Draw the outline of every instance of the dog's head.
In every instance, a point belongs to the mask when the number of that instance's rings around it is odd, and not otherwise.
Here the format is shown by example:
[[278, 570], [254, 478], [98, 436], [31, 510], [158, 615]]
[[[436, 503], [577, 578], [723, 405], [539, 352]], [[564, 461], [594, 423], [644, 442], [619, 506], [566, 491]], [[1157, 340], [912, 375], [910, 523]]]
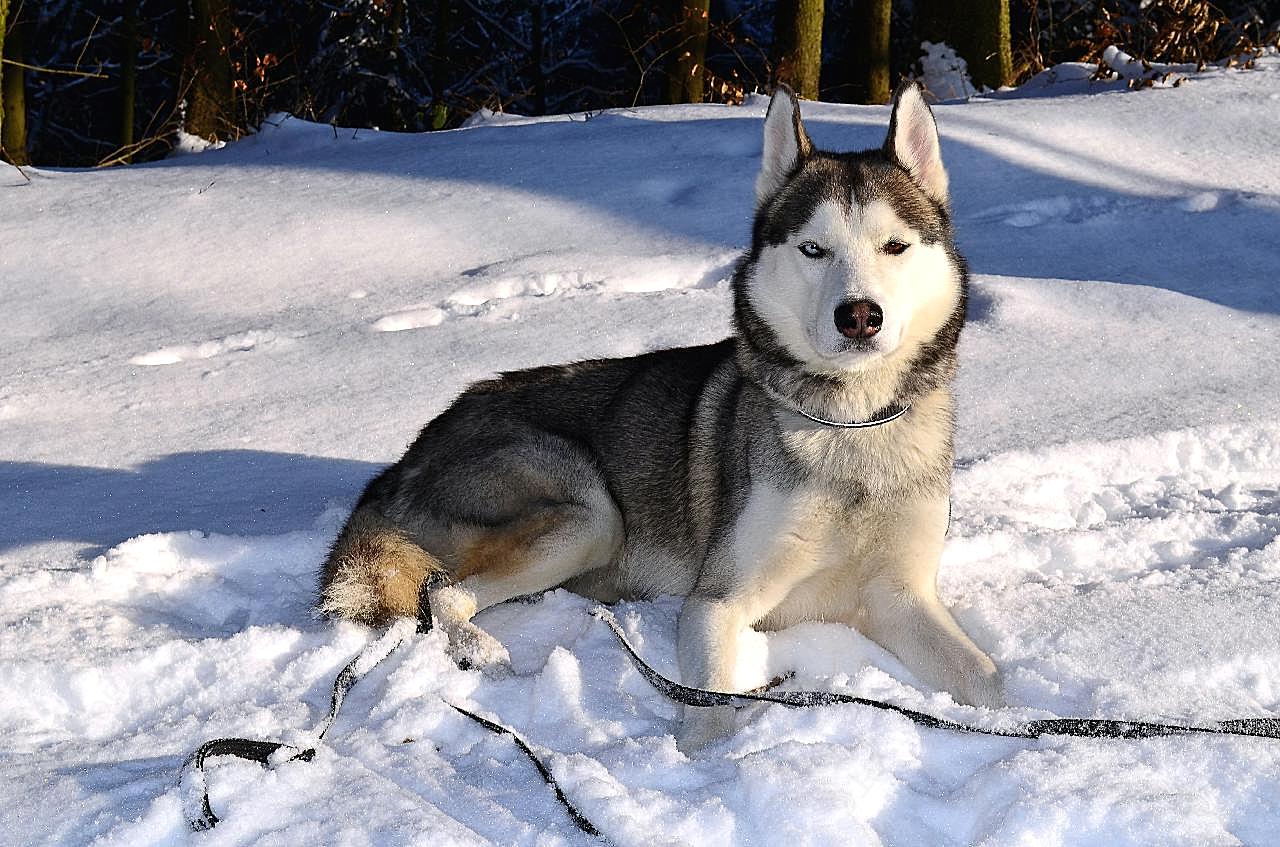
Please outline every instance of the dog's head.
[[910, 82], [896, 92], [887, 138], [881, 148], [851, 153], [832, 153], [815, 149], [802, 124], [798, 103], [791, 91], [781, 86], [772, 98], [765, 121], [762, 167], [756, 181], [757, 203], [752, 248], [735, 281], [739, 330], [746, 335], [770, 334], [768, 341], [811, 372], [840, 373], [863, 370], [887, 362], [905, 362], [943, 335], [959, 335], [966, 281], [963, 261], [955, 251], [948, 207], [948, 178], [942, 162], [935, 120], [917, 85]]

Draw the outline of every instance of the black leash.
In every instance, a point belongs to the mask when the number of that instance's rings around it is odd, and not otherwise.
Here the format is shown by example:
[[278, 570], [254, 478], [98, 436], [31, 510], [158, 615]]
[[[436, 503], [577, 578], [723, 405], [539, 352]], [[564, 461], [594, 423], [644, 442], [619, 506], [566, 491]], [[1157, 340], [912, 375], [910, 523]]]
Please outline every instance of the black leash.
[[514, 742], [526, 755], [535, 766], [544, 780], [554, 791], [556, 798], [576, 825], [585, 833], [592, 836], [601, 836], [600, 832], [569, 800], [549, 770], [526, 741], [514, 730], [446, 701], [447, 705], [493, 732], [510, 736]]
[[[271, 766], [297, 760], [311, 761], [316, 753], [315, 746], [300, 747], [280, 742], [238, 738], [221, 738], [206, 742], [190, 755], [181, 767], [180, 782], [189, 786], [198, 801], [187, 813], [188, 824], [195, 832], [213, 828], [220, 820], [210, 805], [206, 775], [207, 759], [228, 756], [256, 762], [264, 766]], [[335, 721], [344, 699], [352, 687], [383, 661], [412, 635], [419, 622], [409, 618], [402, 618], [386, 630], [379, 638], [372, 642], [346, 665], [334, 680], [329, 711], [314, 730], [314, 744], [318, 744]]]
[[[189, 756], [182, 766], [180, 782], [188, 787], [196, 801], [188, 806], [187, 821], [193, 831], [212, 829], [220, 820], [211, 808], [207, 786], [206, 765], [208, 759], [228, 756], [256, 762], [267, 767], [297, 760], [311, 762], [316, 752], [314, 744], [318, 744], [335, 721], [342, 703], [351, 688], [418, 632], [430, 631], [432, 624], [425, 591], [436, 586], [429, 582], [423, 585], [420, 607], [422, 611], [420, 619], [400, 618], [345, 666], [334, 681], [329, 711], [313, 732], [313, 746], [301, 747], [280, 742], [238, 738], [224, 738], [208, 741]], [[518, 748], [528, 757], [578, 828], [588, 835], [600, 837], [600, 832], [568, 799], [548, 768], [527, 741], [512, 729], [445, 700], [448, 706], [491, 732], [510, 737]]]
[[1226, 721], [1207, 727], [1102, 719], [1061, 718], [1036, 720], [1012, 730], [990, 729], [960, 723], [890, 703], [836, 692], [816, 691], [790, 691], [750, 693], [719, 692], [687, 686], [664, 677], [644, 661], [626, 637], [612, 612], [602, 606], [596, 606], [591, 613], [608, 626], [631, 657], [637, 669], [654, 688], [671, 700], [694, 707], [727, 706], [740, 707], [760, 703], [769, 703], [793, 707], [805, 707], [836, 704], [851, 704], [895, 712], [923, 726], [951, 731], [1020, 739], [1035, 739], [1045, 736], [1070, 736], [1088, 738], [1138, 739], [1183, 734], [1217, 734], [1280, 739], [1280, 718], [1252, 718]]
[[[1011, 730], [985, 728], [964, 724], [890, 703], [836, 692], [816, 691], [791, 691], [739, 693], [719, 692], [688, 686], [666, 678], [644, 661], [625, 635], [612, 612], [598, 605], [591, 614], [606, 624], [629, 655], [638, 671], [657, 691], [672, 701], [695, 707], [727, 706], [740, 707], [764, 702], [798, 708], [846, 703], [895, 712], [924, 727], [972, 734], [1021, 739], [1037, 739], [1047, 735], [1092, 738], [1137, 739], [1186, 734], [1211, 734], [1280, 739], [1280, 718], [1250, 718], [1226, 721], [1209, 726], [1184, 726], [1148, 722], [1101, 719], [1063, 718], [1035, 720]], [[210, 806], [206, 777], [206, 760], [229, 755], [270, 766], [296, 760], [310, 761], [316, 753], [315, 746], [300, 747], [286, 743], [238, 738], [222, 738], [206, 742], [186, 759], [181, 773], [184, 784], [189, 779], [199, 803], [188, 815], [189, 826], [197, 832], [212, 828], [220, 821]], [[431, 621], [424, 595], [422, 619], [401, 618], [346, 665], [334, 681], [329, 711], [313, 733], [317, 745], [334, 722], [347, 692], [417, 632], [430, 631]], [[573, 805], [531, 745], [513, 729], [446, 701], [451, 708], [493, 733], [510, 736], [519, 749], [529, 758], [577, 827], [590, 836], [602, 836], [599, 830]]]

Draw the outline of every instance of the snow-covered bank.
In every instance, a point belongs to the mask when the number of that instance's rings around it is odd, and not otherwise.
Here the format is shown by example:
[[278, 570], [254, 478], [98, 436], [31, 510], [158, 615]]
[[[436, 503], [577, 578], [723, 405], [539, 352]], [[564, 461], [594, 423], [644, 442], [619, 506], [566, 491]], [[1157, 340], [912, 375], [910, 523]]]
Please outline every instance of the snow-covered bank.
[[[477, 707], [514, 725], [545, 748], [570, 793], [616, 843], [773, 843], [793, 836], [803, 843], [1149, 843], [1146, 836], [1179, 822], [1166, 843], [1253, 843], [1280, 823], [1280, 743], [1227, 739], [1017, 742], [951, 736], [853, 706], [798, 712], [775, 708], [743, 714], [740, 734], [693, 762], [676, 752], [671, 732], [677, 709], [645, 684], [581, 598], [560, 591], [535, 604], [492, 609], [483, 622], [511, 648], [516, 677], [494, 682], [451, 666], [436, 633], [420, 639], [358, 688], [320, 759], [263, 773], [255, 765], [227, 764], [214, 770], [214, 802], [227, 819], [210, 837], [218, 843], [271, 842], [273, 831], [330, 844], [362, 832], [374, 842], [540, 843], [538, 833], [581, 841], [516, 749], [455, 715], [440, 698]], [[993, 457], [958, 472], [953, 536], [944, 566], [944, 597], [1008, 673], [1009, 716], [1098, 715], [1200, 722], [1272, 712], [1280, 699], [1274, 667], [1280, 640], [1272, 611], [1280, 600], [1280, 426], [1192, 431]], [[53, 822], [52, 840], [78, 844], [105, 830], [107, 844], [166, 843], [185, 839], [172, 775], [192, 741], [229, 733], [278, 738], [309, 727], [324, 711], [333, 674], [368, 636], [356, 626], [323, 627], [310, 620], [311, 570], [340, 516], [332, 511], [315, 531], [251, 538], [181, 533], [135, 537], [79, 569], [10, 579], [0, 592], [4, 608], [26, 608], [28, 618], [6, 632], [2, 686], [23, 692], [3, 712], [9, 744], [67, 763], [44, 790], [33, 790], [5, 816]], [[792, 670], [796, 687], [827, 687], [969, 720], [992, 718], [921, 688], [895, 659], [841, 625], [806, 624], [781, 633], [749, 635], [740, 683], [747, 687]], [[622, 606], [624, 619], [649, 659], [672, 675], [676, 601]], [[656, 820], [668, 841], [652, 840]]]
[[[0, 691], [0, 830], [17, 843], [585, 843], [515, 748], [452, 713], [440, 697], [498, 716], [544, 747], [570, 795], [617, 844], [1269, 844], [1280, 829], [1280, 742], [1177, 738], [1143, 742], [1009, 741], [949, 736], [856, 708], [751, 711], [737, 734], [695, 761], [678, 754], [671, 736], [676, 709], [645, 685], [582, 600], [564, 592], [485, 613], [485, 624], [511, 649], [517, 675], [495, 682], [450, 665], [435, 634], [417, 641], [358, 687], [318, 759], [265, 772], [250, 763], [216, 767], [213, 800], [226, 822], [200, 837], [182, 830], [175, 768], [200, 740], [229, 733], [272, 738], [308, 728], [326, 709], [330, 679], [370, 633], [310, 618], [314, 568], [359, 486], [467, 382], [505, 368], [709, 340], [726, 333], [728, 273], [746, 237], [763, 102], [743, 107], [675, 107], [487, 124], [423, 137], [337, 131], [289, 119], [231, 147], [156, 165], [96, 172], [33, 171], [31, 185], [0, 173], [0, 339]], [[1006, 671], [1011, 708], [1005, 716], [962, 707], [918, 684], [891, 656], [846, 628], [818, 623], [745, 639], [743, 685], [794, 669], [792, 685], [857, 692], [960, 718], [985, 721], [1060, 714], [1208, 721], [1280, 711], [1280, 286], [1280, 60], [1252, 72], [1214, 71], [1172, 90], [975, 101], [938, 108], [962, 246], [975, 272], [972, 320], [962, 345], [960, 465], [941, 587], [964, 625]], [[818, 144], [848, 148], [880, 143], [886, 110], [810, 104], [805, 117]], [[619, 614], [650, 661], [672, 675], [676, 601], [622, 605]]]

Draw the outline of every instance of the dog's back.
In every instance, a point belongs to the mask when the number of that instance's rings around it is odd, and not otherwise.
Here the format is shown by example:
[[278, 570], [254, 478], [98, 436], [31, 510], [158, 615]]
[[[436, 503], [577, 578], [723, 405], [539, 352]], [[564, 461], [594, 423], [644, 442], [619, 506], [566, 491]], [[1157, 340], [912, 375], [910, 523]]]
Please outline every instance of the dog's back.
[[530, 544], [574, 515], [597, 530], [592, 560], [564, 579], [599, 571], [591, 578], [579, 579], [574, 587], [603, 599], [685, 593], [692, 586], [688, 567], [645, 569], [642, 560], [693, 562], [707, 533], [697, 516], [719, 511], [703, 489], [695, 493], [703, 502], [691, 505], [690, 461], [697, 458], [694, 422], [709, 379], [720, 370], [735, 375], [732, 340], [717, 344], [518, 371], [476, 384], [424, 428], [402, 459], [371, 481], [323, 568], [320, 607], [323, 611], [378, 625], [396, 616], [417, 614], [418, 589], [430, 572], [439, 571], [459, 580], [488, 569], [509, 570]]

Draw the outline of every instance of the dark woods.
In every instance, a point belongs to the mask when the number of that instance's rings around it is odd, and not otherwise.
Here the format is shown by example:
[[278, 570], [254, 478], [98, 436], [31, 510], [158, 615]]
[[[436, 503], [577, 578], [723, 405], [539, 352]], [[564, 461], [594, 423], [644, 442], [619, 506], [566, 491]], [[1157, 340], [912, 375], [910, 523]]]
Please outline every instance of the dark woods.
[[1264, 0], [1230, 0], [1216, 5], [1200, 0], [896, 0], [716, 0], [547, 0], [279, 0], [269, 3], [220, 0], [0, 0], [0, 37], [4, 60], [0, 82], [0, 143], [9, 162], [55, 165], [106, 165], [161, 157], [187, 136], [210, 140], [234, 140], [276, 110], [346, 126], [418, 131], [455, 127], [481, 108], [535, 115], [658, 103], [735, 102], [784, 80], [805, 97], [844, 102], [884, 102], [899, 78], [920, 73], [921, 41], [944, 41], [956, 49], [978, 87], [1016, 84], [1057, 61], [1092, 60], [1111, 42], [1148, 61], [1207, 62], [1253, 50], [1276, 39], [1275, 15]]

